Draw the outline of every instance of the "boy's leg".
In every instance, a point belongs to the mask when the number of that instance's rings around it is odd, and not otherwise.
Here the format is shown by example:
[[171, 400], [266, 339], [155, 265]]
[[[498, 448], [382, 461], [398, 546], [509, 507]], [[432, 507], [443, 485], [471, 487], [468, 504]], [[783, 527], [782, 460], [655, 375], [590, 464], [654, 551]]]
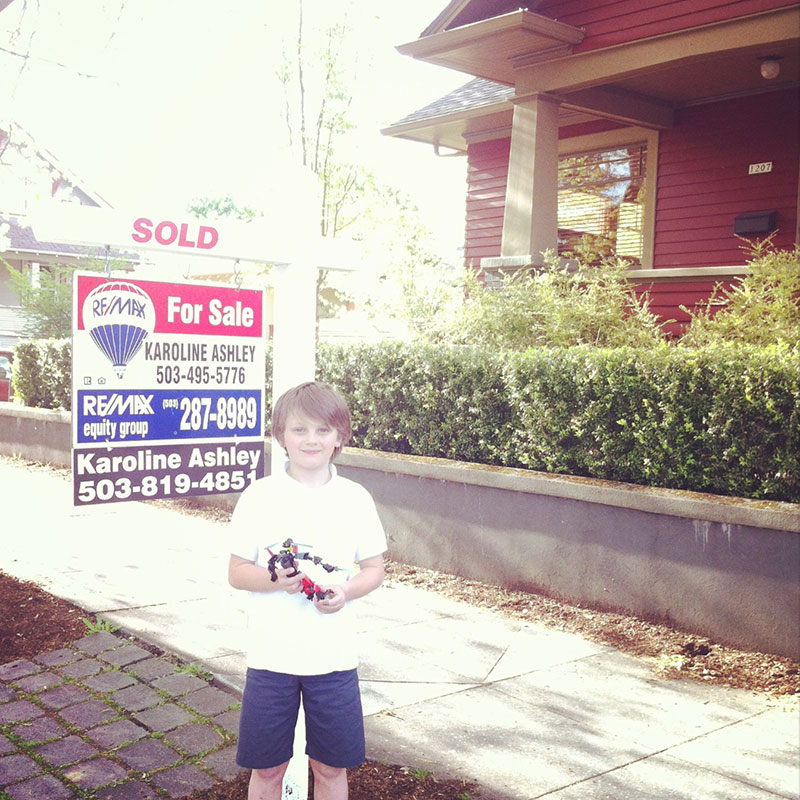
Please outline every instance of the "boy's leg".
[[314, 776], [314, 800], [347, 800], [348, 788], [346, 768], [359, 766], [365, 759], [363, 716], [356, 670], [301, 677], [303, 700], [306, 716], [307, 751]]
[[314, 800], [348, 800], [348, 786], [346, 768], [331, 767], [311, 758], [310, 763], [314, 776]]
[[282, 793], [282, 781], [292, 754], [294, 733], [300, 701], [300, 687], [297, 677], [263, 670], [256, 670], [248, 669], [241, 710], [237, 748], [237, 765], [252, 769], [247, 800], [280, 800]]
[[278, 766], [267, 769], [252, 769], [248, 790], [247, 800], [281, 800], [282, 790], [282, 781], [288, 765], [288, 761]]

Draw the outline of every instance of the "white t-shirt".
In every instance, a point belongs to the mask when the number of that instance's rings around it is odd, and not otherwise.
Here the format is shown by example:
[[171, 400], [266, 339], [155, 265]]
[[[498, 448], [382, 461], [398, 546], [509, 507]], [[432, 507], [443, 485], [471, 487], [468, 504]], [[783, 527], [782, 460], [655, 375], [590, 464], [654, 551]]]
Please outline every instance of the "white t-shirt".
[[[327, 563], [344, 569], [329, 573], [309, 560], [298, 560], [299, 569], [321, 585], [345, 583], [356, 570], [358, 562], [382, 554], [387, 548], [385, 534], [370, 494], [364, 487], [339, 475], [331, 464], [331, 479], [319, 488], [308, 488], [283, 472], [252, 482], [239, 498], [231, 520], [231, 552], [266, 569], [270, 557], [288, 537]], [[358, 662], [353, 603], [349, 601], [341, 611], [323, 615], [303, 593], [290, 595], [283, 591], [249, 592], [247, 665], [253, 668], [298, 675], [320, 674], [356, 668]]]

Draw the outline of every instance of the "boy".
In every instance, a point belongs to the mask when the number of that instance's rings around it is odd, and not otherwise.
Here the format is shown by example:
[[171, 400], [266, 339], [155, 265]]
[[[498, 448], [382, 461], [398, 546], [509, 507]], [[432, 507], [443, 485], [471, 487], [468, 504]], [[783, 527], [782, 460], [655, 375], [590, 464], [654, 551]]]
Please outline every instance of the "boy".
[[[355, 632], [349, 602], [377, 588], [383, 581], [386, 538], [371, 497], [362, 486], [337, 475], [332, 462], [351, 435], [350, 413], [341, 395], [331, 386], [310, 381], [288, 390], [275, 404], [272, 420], [273, 435], [289, 457], [284, 471], [253, 483], [242, 493], [231, 520], [232, 542], [228, 580], [233, 587], [250, 592], [248, 666], [240, 723], [237, 764], [252, 770], [247, 800], [280, 800], [283, 777], [293, 750], [293, 737], [301, 695], [306, 716], [307, 752], [313, 773], [315, 800], [346, 800], [348, 793], [346, 768], [360, 765], [365, 759], [363, 720], [356, 668]], [[339, 571], [308, 576], [323, 588], [324, 596], [307, 598], [302, 590], [305, 571], [311, 572], [312, 561], [298, 560], [296, 569], [273, 564], [274, 578], [268, 561], [288, 537]], [[348, 580], [348, 571], [357, 562], [360, 569]]]

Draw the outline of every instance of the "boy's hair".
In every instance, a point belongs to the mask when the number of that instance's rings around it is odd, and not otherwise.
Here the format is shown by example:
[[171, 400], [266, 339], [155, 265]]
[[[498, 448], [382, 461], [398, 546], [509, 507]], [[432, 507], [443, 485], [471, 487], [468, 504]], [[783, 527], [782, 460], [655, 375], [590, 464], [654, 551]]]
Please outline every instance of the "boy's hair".
[[341, 440], [341, 445], [335, 449], [331, 460], [335, 459], [351, 437], [351, 420], [348, 406], [341, 394], [330, 384], [318, 382], [306, 382], [288, 390], [281, 395], [274, 406], [272, 416], [272, 434], [282, 447], [284, 446], [284, 436], [288, 415], [293, 412], [302, 414], [314, 420], [319, 420], [337, 431]]

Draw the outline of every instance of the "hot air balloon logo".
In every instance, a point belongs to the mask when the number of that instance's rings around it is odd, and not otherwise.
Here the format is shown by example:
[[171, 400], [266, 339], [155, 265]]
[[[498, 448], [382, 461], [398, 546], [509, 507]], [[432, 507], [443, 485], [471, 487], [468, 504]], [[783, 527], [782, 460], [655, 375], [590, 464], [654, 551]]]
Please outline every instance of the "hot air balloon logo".
[[155, 308], [149, 295], [136, 285], [123, 281], [108, 281], [99, 285], [86, 296], [82, 309], [84, 324], [95, 344], [111, 363], [118, 377], [122, 378], [129, 361], [136, 355], [147, 336], [153, 332], [155, 325]]

